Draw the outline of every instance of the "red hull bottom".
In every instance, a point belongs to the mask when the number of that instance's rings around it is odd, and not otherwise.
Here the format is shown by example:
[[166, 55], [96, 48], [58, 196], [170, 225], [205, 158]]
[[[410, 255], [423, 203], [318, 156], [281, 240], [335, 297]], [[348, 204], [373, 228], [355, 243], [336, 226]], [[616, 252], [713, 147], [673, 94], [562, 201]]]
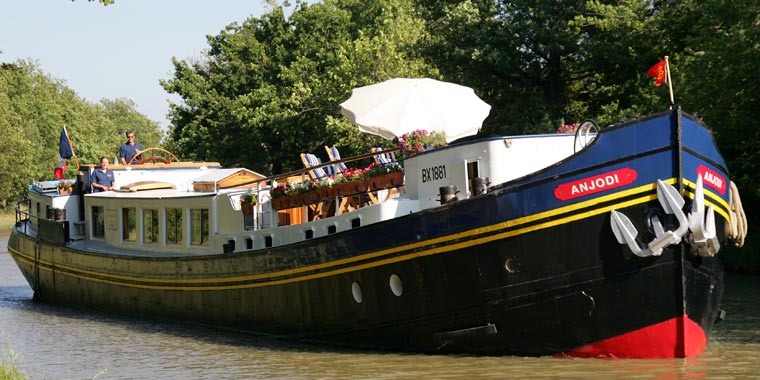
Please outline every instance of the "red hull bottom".
[[611, 338], [576, 348], [561, 355], [586, 358], [590, 357], [603, 358], [677, 358], [694, 357], [700, 354], [706, 346], [707, 340], [706, 334], [700, 326], [685, 315], [652, 325]]

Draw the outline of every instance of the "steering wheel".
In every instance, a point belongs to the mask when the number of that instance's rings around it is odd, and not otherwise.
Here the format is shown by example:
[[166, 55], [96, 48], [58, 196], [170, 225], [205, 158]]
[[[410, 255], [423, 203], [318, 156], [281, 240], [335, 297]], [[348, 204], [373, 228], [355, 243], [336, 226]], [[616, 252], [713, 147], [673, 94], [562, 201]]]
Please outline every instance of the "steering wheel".
[[[129, 160], [127, 164], [130, 165], [136, 160], [138, 156], [143, 155], [143, 157], [135, 163], [137, 164], [143, 164], [151, 162], [160, 162], [164, 164], [168, 164], [173, 161], [174, 162], [180, 162], [180, 160], [172, 153], [164, 149], [155, 147], [153, 148], [147, 148], [136, 154]], [[145, 154], [150, 152], [150, 155]], [[161, 154], [165, 156], [163, 156], [156, 154]]]
[[587, 119], [581, 123], [578, 127], [575, 132], [574, 143], [574, 153], [586, 147], [596, 136], [599, 132], [599, 128], [597, 123], [592, 119]]

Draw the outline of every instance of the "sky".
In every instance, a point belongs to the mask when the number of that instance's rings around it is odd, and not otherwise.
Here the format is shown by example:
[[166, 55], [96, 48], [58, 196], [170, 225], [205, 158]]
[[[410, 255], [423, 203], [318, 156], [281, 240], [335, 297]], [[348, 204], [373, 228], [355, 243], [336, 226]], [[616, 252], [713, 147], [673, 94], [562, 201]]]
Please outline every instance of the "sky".
[[3, 0], [0, 4], [0, 62], [14, 62], [19, 59], [30, 59], [37, 62], [42, 71], [54, 78], [61, 80], [81, 97], [93, 103], [106, 99], [128, 98], [135, 102], [138, 111], [167, 129], [168, 101], [179, 102], [179, 97], [165, 93], [158, 80], [173, 78], [172, 56], [182, 60], [198, 58], [208, 47], [206, 36], [219, 34], [226, 26], [235, 22], [240, 24], [249, 17], [259, 17], [270, 10], [263, 0], [116, 0], [115, 4], [107, 6], [85, 0]]

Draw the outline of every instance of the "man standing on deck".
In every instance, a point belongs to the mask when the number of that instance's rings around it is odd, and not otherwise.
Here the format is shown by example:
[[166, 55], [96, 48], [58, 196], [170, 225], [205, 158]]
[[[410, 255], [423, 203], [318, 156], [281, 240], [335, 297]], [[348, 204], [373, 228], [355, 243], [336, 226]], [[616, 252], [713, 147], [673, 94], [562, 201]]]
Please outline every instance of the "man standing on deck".
[[92, 188], [92, 192], [95, 193], [113, 190], [115, 180], [113, 170], [108, 169], [109, 161], [107, 157], [102, 157], [100, 161], [100, 168], [93, 170], [91, 176], [90, 181]]
[[136, 142], [135, 132], [131, 129], [124, 132], [128, 140], [120, 147], [119, 156], [120, 161], [122, 165], [132, 164], [126, 161], [132, 159], [136, 155], [140, 153], [143, 149], [142, 145]]

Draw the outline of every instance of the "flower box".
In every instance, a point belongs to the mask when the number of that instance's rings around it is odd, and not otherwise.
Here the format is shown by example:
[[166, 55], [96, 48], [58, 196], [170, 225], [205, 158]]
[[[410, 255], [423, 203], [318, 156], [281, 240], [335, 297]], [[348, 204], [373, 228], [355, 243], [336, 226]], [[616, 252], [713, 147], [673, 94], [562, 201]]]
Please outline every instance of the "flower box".
[[288, 197], [286, 196], [280, 196], [282, 197], [272, 198], [271, 203], [272, 201], [272, 206], [275, 210], [279, 210], [289, 208], [288, 201]]
[[329, 186], [331, 187], [321, 187], [317, 188], [316, 193], [316, 197], [318, 200], [318, 202], [325, 201], [329, 200], [334, 197], [334, 192], [333, 187]]
[[379, 176], [371, 177], [369, 180], [370, 185], [370, 189], [374, 191], [397, 187], [403, 186], [404, 182], [404, 172], [391, 172], [393, 173], [384, 174]]
[[365, 193], [369, 191], [369, 181], [362, 179], [347, 182], [340, 184], [339, 189], [341, 196], [348, 196], [358, 194]]
[[301, 194], [302, 196], [302, 201], [304, 205], [316, 204], [322, 201], [318, 189], [314, 189], [316, 190], [309, 191]]
[[303, 205], [303, 199], [302, 194], [298, 193], [288, 195], [283, 198], [285, 198], [289, 208], [299, 207]]
[[243, 214], [246, 215], [252, 215], [253, 213], [254, 208], [257, 204], [258, 203], [246, 202], [242, 202], [241, 205], [241, 209]]

